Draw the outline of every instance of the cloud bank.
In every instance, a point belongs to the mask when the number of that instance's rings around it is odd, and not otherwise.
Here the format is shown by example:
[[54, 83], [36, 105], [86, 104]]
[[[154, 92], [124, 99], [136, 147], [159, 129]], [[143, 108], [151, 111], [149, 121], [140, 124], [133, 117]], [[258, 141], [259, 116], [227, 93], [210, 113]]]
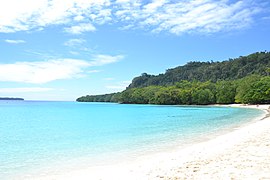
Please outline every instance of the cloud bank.
[[6, 39], [5, 42], [8, 43], [12, 44], [16, 44], [27, 43], [23, 40], [18, 40]]
[[0, 32], [8, 33], [20, 31], [27, 31], [35, 29], [43, 29], [51, 25], [62, 25], [65, 32], [77, 35], [82, 33], [96, 31], [98, 25], [109, 24], [121, 24], [119, 28], [124, 29], [141, 29], [156, 33], [164, 31], [174, 34], [191, 33], [213, 33], [223, 31], [228, 31], [236, 29], [241, 29], [250, 26], [253, 22], [258, 14], [263, 12], [267, 8], [265, 4], [260, 1], [250, 0], [242, 0], [238, 1], [224, 0], [219, 1], [213, 0], [184, 0], [180, 1], [170, 0], [152, 0], [148, 1], [138, 0], [69, 0], [62, 1], [56, 0], [10, 0], [1, 2], [0, 7]]
[[21, 82], [26, 83], [41, 84], [50, 82], [55, 80], [76, 78], [77, 77], [81, 77], [84, 72], [90, 67], [96, 66], [100, 66], [117, 62], [123, 58], [123, 56], [95, 55], [92, 61], [81, 60], [77, 59], [55, 59], [46, 61], [30, 62], [18, 62], [11, 64], [0, 64], [0, 81], [13, 82]]

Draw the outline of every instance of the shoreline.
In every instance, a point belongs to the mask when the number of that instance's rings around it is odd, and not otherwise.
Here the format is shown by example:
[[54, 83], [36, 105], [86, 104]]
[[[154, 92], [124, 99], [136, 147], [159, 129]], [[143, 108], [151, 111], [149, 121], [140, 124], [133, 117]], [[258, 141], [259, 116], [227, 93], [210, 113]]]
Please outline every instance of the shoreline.
[[250, 122], [218, 136], [211, 137], [211, 139], [196, 143], [185, 148], [174, 149], [169, 152], [164, 152], [153, 155], [149, 155], [138, 158], [136, 161], [127, 163], [127, 162], [111, 165], [99, 166], [52, 175], [39, 176], [39, 180], [56, 179], [65, 179], [69, 180], [82, 179], [251, 179], [270, 178], [270, 137], [268, 134], [270, 131], [269, 105], [246, 105], [234, 104], [232, 105], [215, 105], [218, 106], [229, 107], [254, 108], [264, 110], [264, 117], [258, 117]]

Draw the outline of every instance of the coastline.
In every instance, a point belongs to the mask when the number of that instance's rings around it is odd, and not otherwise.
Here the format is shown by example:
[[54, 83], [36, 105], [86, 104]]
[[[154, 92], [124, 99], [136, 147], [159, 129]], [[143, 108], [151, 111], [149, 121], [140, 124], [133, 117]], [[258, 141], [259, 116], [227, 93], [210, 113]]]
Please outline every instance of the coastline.
[[159, 153], [152, 156], [141, 157], [134, 162], [126, 162], [113, 165], [90, 167], [86, 169], [77, 170], [51, 175], [53, 174], [41, 176], [37, 179], [43, 180], [52, 179], [128, 179], [266, 179], [270, 178], [270, 138], [269, 134], [270, 130], [270, 126], [269, 105], [247, 105], [249, 106], [233, 104], [235, 105], [223, 105], [221, 106], [252, 108], [260, 109], [265, 111], [264, 117], [260, 117], [255, 120], [238, 128], [232, 129], [232, 131], [205, 141], [192, 145], [183, 149], [175, 149], [170, 152]]

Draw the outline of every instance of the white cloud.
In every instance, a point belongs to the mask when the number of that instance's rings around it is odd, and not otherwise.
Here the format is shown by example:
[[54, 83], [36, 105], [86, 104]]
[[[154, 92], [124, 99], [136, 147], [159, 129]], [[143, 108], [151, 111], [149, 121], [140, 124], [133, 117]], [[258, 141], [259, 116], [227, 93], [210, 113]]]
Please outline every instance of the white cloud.
[[97, 73], [102, 71], [100, 70], [90, 70], [86, 72], [90, 73]]
[[166, 2], [167, 4], [168, 0], [154, 0], [150, 3], [145, 5], [144, 7], [144, 11], [149, 12], [147, 13], [152, 13], [156, 12], [158, 8], [160, 8], [165, 5]]
[[[73, 22], [81, 22], [86, 19], [88, 19], [83, 23], [90, 23], [90, 21], [95, 20], [95, 24], [107, 18], [108, 13], [104, 13], [105, 8], [110, 5], [110, 1], [106, 0], [67, 0], [63, 1], [59, 0], [11, 0], [7, 1], [0, 1], [0, 32], [5, 32], [7, 33], [21, 31], [25, 31], [37, 28], [43, 28], [50, 25], [56, 25], [61, 24], [69, 26]], [[84, 26], [88, 31], [94, 29], [90, 25]], [[71, 33], [72, 32], [77, 30], [76, 25], [71, 29]]]
[[90, 63], [91, 66], [102, 66], [102, 65], [114, 63], [119, 61], [123, 59], [125, 57], [122, 55], [112, 56], [108, 55], [104, 55], [100, 54], [101, 55], [97, 55], [93, 56], [93, 60]]
[[154, 0], [150, 3], [142, 6], [142, 8], [140, 9], [132, 7], [128, 12], [123, 8], [118, 11], [118, 17], [124, 21], [129, 18], [131, 23], [135, 21], [139, 27], [143, 28], [147, 27], [150, 31], [154, 32], [167, 31], [174, 34], [191, 33], [195, 32], [204, 33], [211, 33], [223, 31], [227, 31], [235, 29], [240, 29], [248, 26], [252, 23], [253, 17], [256, 13], [260, 12], [260, 9], [254, 5], [250, 6], [250, 2], [246, 1], [239, 1], [235, 3], [231, 3], [226, 0], [222, 1], [206, 0], [201, 0], [181, 1], [172, 3], [172, 1], [161, 0], [161, 1]]
[[81, 34], [85, 32], [91, 32], [96, 30], [96, 29], [92, 24], [88, 23], [82, 23], [80, 24], [66, 28], [65, 29], [66, 32], [73, 34]]
[[185, 0], [181, 1], [169, 0], [152, 0], [148, 1], [136, 0], [69, 0], [62, 1], [58, 0], [9, 0], [0, 3], [0, 32], [4, 32], [8, 33], [13, 32], [44, 28], [51, 25], [61, 25], [65, 26], [65, 31], [74, 34], [80, 34], [86, 32], [91, 32], [96, 30], [95, 26], [107, 23], [115, 23], [122, 22], [122, 27], [139, 28], [154, 32], [159, 32], [163, 31], [177, 34], [197, 32], [202, 33], [212, 33], [244, 28], [251, 25], [258, 13], [263, 12], [263, 9], [267, 9], [267, 5], [255, 0], [236, 1], [224, 0], [219, 1], [213, 0]]
[[72, 47], [80, 45], [86, 42], [85, 40], [80, 38], [81, 39], [70, 39], [63, 44], [66, 46]]
[[61, 79], [68, 79], [73, 78], [83, 72], [82, 69], [89, 66], [88, 62], [82, 60], [68, 59], [59, 59], [55, 60], [44, 61], [34, 62], [19, 62], [12, 64], [0, 64], [0, 81], [6, 81], [19, 82], [32, 83], [39, 84]]
[[132, 81], [123, 81], [119, 82], [113, 85], [107, 85], [106, 87], [107, 89], [120, 90], [118, 91], [122, 90], [125, 90], [131, 82]]
[[[55, 80], [77, 78], [83, 76], [83, 73], [87, 73], [86, 69], [90, 67], [96, 66], [100, 66], [117, 62], [124, 57], [121, 55], [114, 56], [106, 55], [95, 55], [91, 61], [87, 61], [78, 59], [57, 59], [45, 61], [31, 62], [18, 62], [11, 64], [0, 64], [0, 81], [19, 82], [39, 84], [50, 82]], [[93, 72], [99, 72], [96, 70], [88, 70], [88, 73]]]
[[7, 43], [14, 44], [27, 43], [23, 40], [16, 40], [6, 39], [5, 42]]
[[41, 92], [45, 92], [50, 91], [55, 89], [49, 88], [33, 87], [26, 87], [24, 88], [0, 88], [0, 93], [26, 93]]
[[75, 55], [79, 55], [81, 53], [74, 51], [69, 51], [70, 54]]

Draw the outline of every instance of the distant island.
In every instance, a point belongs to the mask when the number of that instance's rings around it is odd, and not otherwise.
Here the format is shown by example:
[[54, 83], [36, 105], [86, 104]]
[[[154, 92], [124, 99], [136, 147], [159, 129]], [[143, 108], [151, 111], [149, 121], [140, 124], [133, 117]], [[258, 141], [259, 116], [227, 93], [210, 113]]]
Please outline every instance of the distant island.
[[22, 98], [16, 98], [4, 97], [0, 97], [0, 100], [25, 100]]
[[270, 104], [270, 52], [258, 52], [249, 55], [220, 62], [202, 62], [192, 61], [183, 66], [179, 66], [175, 68], [169, 69], [163, 74], [155, 75], [151, 75], [144, 73], [140, 76], [133, 79], [131, 84], [122, 92], [100, 95], [88, 95], [78, 98], [77, 101], [82, 102], [114, 102], [130, 104], [154, 104], [177, 105], [197, 105], [220, 104], [242, 103], [247, 104]]

